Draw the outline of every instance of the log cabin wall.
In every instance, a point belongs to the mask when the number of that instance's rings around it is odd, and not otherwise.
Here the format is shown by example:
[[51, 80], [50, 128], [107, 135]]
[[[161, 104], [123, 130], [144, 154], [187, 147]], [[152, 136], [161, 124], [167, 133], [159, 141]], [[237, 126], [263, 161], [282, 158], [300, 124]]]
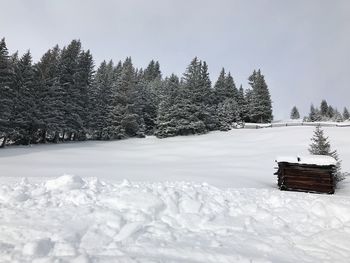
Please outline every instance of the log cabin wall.
[[310, 192], [323, 193], [334, 194], [334, 174], [333, 176], [334, 167], [333, 165], [325, 166], [312, 165], [304, 164], [293, 164], [284, 162], [280, 162], [278, 165], [278, 171], [274, 174], [278, 174], [278, 185], [281, 190], [286, 190], [299, 191]]

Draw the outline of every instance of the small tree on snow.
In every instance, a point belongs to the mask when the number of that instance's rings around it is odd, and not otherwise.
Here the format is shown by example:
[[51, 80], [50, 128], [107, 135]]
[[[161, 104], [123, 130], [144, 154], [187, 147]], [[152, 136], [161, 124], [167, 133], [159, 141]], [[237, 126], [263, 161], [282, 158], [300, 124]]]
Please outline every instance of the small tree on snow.
[[334, 174], [335, 184], [344, 179], [344, 175], [341, 171], [341, 162], [339, 158], [338, 154], [336, 150], [332, 151], [330, 143], [328, 139], [329, 138], [324, 135], [324, 131], [318, 126], [317, 126], [314, 132], [314, 134], [310, 141], [312, 141], [309, 147], [309, 150], [310, 154], [317, 155], [325, 155], [333, 157], [337, 162]]
[[300, 117], [299, 111], [298, 110], [296, 106], [294, 106], [291, 111], [290, 118], [293, 119], [299, 119]]

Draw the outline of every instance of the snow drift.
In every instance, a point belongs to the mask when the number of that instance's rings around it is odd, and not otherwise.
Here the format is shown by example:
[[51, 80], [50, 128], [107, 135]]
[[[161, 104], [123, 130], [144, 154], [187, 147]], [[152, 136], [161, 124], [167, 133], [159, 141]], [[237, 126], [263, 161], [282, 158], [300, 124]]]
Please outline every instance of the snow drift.
[[146, 183], [133, 183], [126, 180], [120, 183], [108, 184], [93, 178], [81, 178], [77, 176], [65, 175], [58, 178], [34, 184], [25, 179], [18, 183], [8, 183], [0, 186], [0, 262], [216, 262], [318, 262], [322, 261], [347, 262], [350, 257], [350, 200], [348, 196], [336, 195], [332, 196], [287, 192], [263, 189], [232, 189], [222, 190], [205, 183], [201, 184], [181, 182]]

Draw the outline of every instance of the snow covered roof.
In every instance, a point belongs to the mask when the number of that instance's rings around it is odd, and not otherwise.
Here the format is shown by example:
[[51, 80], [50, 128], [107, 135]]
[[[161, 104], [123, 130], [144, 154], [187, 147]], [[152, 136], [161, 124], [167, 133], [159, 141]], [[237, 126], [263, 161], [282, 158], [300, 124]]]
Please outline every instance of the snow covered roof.
[[284, 162], [300, 164], [306, 164], [323, 166], [334, 165], [336, 165], [336, 161], [337, 162], [333, 157], [324, 155], [308, 155], [304, 156], [293, 156], [285, 157], [287, 156], [282, 157], [278, 157], [276, 160], [277, 163]]

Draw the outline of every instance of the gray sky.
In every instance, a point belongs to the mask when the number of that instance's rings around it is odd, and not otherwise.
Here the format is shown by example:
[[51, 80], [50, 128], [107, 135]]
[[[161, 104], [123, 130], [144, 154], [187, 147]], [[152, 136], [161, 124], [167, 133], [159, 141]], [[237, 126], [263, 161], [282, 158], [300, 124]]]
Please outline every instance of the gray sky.
[[97, 65], [104, 59], [119, 60], [131, 56], [136, 67], [145, 67], [151, 59], [160, 60], [163, 76], [172, 73], [182, 74], [193, 57], [197, 56], [208, 63], [212, 81], [215, 81], [222, 66], [231, 72], [235, 79], [237, 85], [242, 84], [246, 89], [248, 77], [254, 69], [261, 68], [271, 92], [275, 118], [284, 118], [289, 116], [290, 110], [294, 104], [300, 109], [302, 115], [307, 114], [311, 103], [319, 104], [322, 98], [326, 98], [328, 102], [342, 110], [343, 106], [350, 107], [350, 0], [219, 0], [212, 1], [200, 0], [64, 0], [0, 0], [1, 11], [0, 20], [0, 37], [5, 37], [10, 52], [17, 50], [22, 53], [30, 49], [36, 62], [43, 53], [56, 44], [62, 46], [77, 38], [81, 40], [84, 48], [92, 51]]

